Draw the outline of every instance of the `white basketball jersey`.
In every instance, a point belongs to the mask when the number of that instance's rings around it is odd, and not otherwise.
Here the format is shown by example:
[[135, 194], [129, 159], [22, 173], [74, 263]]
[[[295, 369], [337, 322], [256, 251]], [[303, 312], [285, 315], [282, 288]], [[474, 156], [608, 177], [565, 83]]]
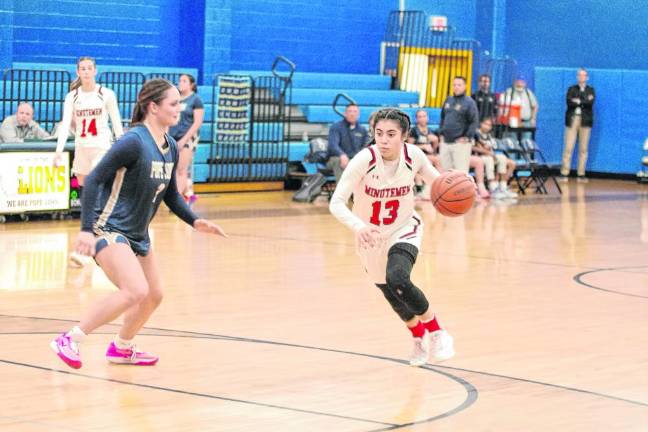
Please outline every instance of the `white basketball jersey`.
[[91, 147], [108, 149], [112, 142], [113, 135], [109, 127], [109, 118], [115, 132], [115, 138], [119, 138], [123, 133], [116, 97], [113, 91], [97, 84], [92, 92], [84, 92], [80, 87], [67, 94], [65, 101], [63, 119], [59, 130], [58, 143], [62, 149], [68, 134], [70, 123], [73, 117], [75, 124], [75, 147]]
[[[348, 164], [337, 186], [330, 205], [331, 212], [342, 222], [355, 231], [371, 225], [387, 236], [409, 223], [413, 217], [418, 217], [414, 209], [414, 177], [419, 173], [429, 185], [439, 174], [421, 150], [414, 145], [404, 144], [399, 160], [392, 163], [383, 160], [376, 145], [361, 150]], [[351, 212], [345, 205], [353, 192], [353, 206]]]

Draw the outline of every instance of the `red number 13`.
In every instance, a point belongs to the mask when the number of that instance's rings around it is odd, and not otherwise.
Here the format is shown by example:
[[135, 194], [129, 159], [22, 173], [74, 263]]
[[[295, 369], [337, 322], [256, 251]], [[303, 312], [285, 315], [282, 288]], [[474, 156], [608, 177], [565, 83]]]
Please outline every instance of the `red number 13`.
[[[393, 200], [391, 201], [387, 201], [384, 206], [389, 212], [388, 216], [382, 219], [382, 225], [389, 225], [393, 223], [397, 218], [397, 214], [399, 206], [399, 200]], [[382, 208], [382, 201], [376, 201], [372, 203], [372, 215], [370, 219], [370, 223], [374, 224], [379, 226], [381, 224], [380, 215]]]

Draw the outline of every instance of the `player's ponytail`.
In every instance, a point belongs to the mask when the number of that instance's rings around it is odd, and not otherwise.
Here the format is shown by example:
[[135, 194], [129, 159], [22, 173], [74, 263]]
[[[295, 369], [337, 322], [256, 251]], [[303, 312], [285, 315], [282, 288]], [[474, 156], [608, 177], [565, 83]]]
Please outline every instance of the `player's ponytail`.
[[156, 78], [145, 82], [138, 95], [137, 101], [134, 107], [131, 122], [131, 127], [143, 122], [148, 112], [148, 108], [151, 102], [158, 104], [164, 99], [165, 93], [169, 88], [174, 88], [173, 84], [166, 80], [161, 78]]
[[96, 61], [93, 57], [85, 56], [84, 57], [80, 57], [77, 61], [76, 65], [77, 67], [77, 78], [71, 83], [70, 87], [70, 91], [76, 90], [78, 88], [82, 85], [80, 77], [79, 78], [78, 73], [79, 67], [81, 62], [86, 61], [90, 61], [92, 62], [94, 67], [96, 68]]

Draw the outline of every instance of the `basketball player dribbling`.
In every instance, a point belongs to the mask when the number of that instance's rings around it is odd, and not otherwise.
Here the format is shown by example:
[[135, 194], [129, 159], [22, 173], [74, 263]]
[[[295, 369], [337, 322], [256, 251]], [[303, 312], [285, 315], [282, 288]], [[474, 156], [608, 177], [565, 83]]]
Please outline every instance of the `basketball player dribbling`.
[[92, 306], [77, 325], [51, 342], [52, 349], [68, 366], [79, 369], [82, 365], [79, 346], [92, 331], [124, 314], [122, 326], [106, 353], [106, 358], [113, 363], [136, 365], [155, 365], [159, 357], [136, 349], [133, 339], [162, 301], [161, 282], [157, 264], [150, 243], [148, 227], [162, 201], [182, 220], [200, 232], [226, 236], [219, 226], [207, 220], [198, 218], [187, 205], [176, 187], [176, 168], [178, 161], [178, 151], [175, 141], [165, 132], [179, 120], [180, 98], [178, 90], [165, 79], [152, 79], [143, 85], [134, 108], [130, 131], [117, 141], [86, 179], [86, 190], [82, 200], [82, 226], [76, 242], [76, 252], [88, 256], [92, 256], [118, 290]]
[[[423, 234], [423, 226], [420, 216], [414, 211], [414, 176], [419, 175], [430, 185], [439, 174], [422, 151], [414, 145], [405, 143], [410, 126], [409, 117], [404, 112], [394, 109], [381, 109], [375, 116], [375, 144], [364, 149], [354, 157], [344, 171], [331, 200], [330, 209], [335, 217], [355, 232], [357, 252], [366, 271], [372, 280], [382, 292], [393, 309], [405, 323], [413, 336], [413, 350], [408, 362], [413, 366], [421, 366], [427, 363], [431, 355], [437, 362], [454, 357], [453, 339], [439, 324], [423, 292], [411, 282], [410, 276], [417, 257]], [[346, 204], [353, 193], [353, 207], [350, 211]]]
[[[97, 71], [95, 60], [90, 57], [81, 57], [77, 62], [77, 78], [70, 86], [71, 91], [66, 95], [64, 104], [63, 117], [59, 128], [55, 159], [54, 164], [59, 166], [72, 121], [75, 126], [75, 153], [71, 171], [76, 175], [82, 192], [84, 182], [86, 177], [106, 153], [110, 147], [113, 140], [113, 135], [108, 124], [109, 118], [116, 139], [123, 135], [123, 130], [116, 97], [113, 91], [97, 84], [95, 80]], [[89, 261], [73, 251], [70, 257], [71, 261], [81, 267]]]

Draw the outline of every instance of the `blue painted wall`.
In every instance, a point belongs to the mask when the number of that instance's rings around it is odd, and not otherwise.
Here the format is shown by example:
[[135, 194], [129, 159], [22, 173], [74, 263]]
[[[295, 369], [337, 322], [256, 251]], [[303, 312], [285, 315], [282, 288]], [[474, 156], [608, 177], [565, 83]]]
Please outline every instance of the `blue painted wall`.
[[283, 55], [295, 62], [301, 72], [317, 71], [324, 72], [377, 73], [379, 65], [379, 46], [385, 32], [389, 11], [398, 9], [398, 0], [383, 0], [369, 4], [364, 0], [264, 0], [235, 0], [232, 9], [231, 70], [268, 69], [277, 55]]
[[73, 63], [79, 56], [88, 55], [96, 57], [99, 63], [131, 65], [146, 65], [198, 67], [202, 65], [204, 22], [204, 2], [166, 0], [142, 0], [91, 2], [73, 0], [64, 2], [55, 1], [22, 0], [5, 3], [12, 3], [13, 27], [11, 54], [13, 62]]
[[204, 5], [204, 37], [203, 35], [204, 48], [202, 74], [201, 82], [212, 82], [204, 77], [210, 77], [219, 72], [226, 72], [230, 70], [231, 50], [231, 37], [233, 29], [232, 22], [232, 0], [205, 0]]
[[14, 11], [14, 0], [0, 0], [0, 68], [6, 68], [10, 66], [13, 58], [13, 43]]
[[[405, 0], [405, 10], [420, 10], [425, 12], [429, 15], [442, 15], [448, 17], [448, 25], [455, 28], [457, 37], [474, 39], [476, 34], [477, 4], [481, 0], [454, 0], [450, 1], [444, 0]], [[398, 5], [394, 8], [398, 10]]]
[[524, 2], [508, 1], [506, 24], [506, 43], [507, 53], [518, 60], [522, 73], [533, 79], [533, 67], [538, 66], [554, 66], [604, 68], [648, 69], [648, 15], [648, 6], [645, 2], [633, 0], [581, 0], [577, 2], [562, 0], [549, 1], [543, 0], [525, 0]]

